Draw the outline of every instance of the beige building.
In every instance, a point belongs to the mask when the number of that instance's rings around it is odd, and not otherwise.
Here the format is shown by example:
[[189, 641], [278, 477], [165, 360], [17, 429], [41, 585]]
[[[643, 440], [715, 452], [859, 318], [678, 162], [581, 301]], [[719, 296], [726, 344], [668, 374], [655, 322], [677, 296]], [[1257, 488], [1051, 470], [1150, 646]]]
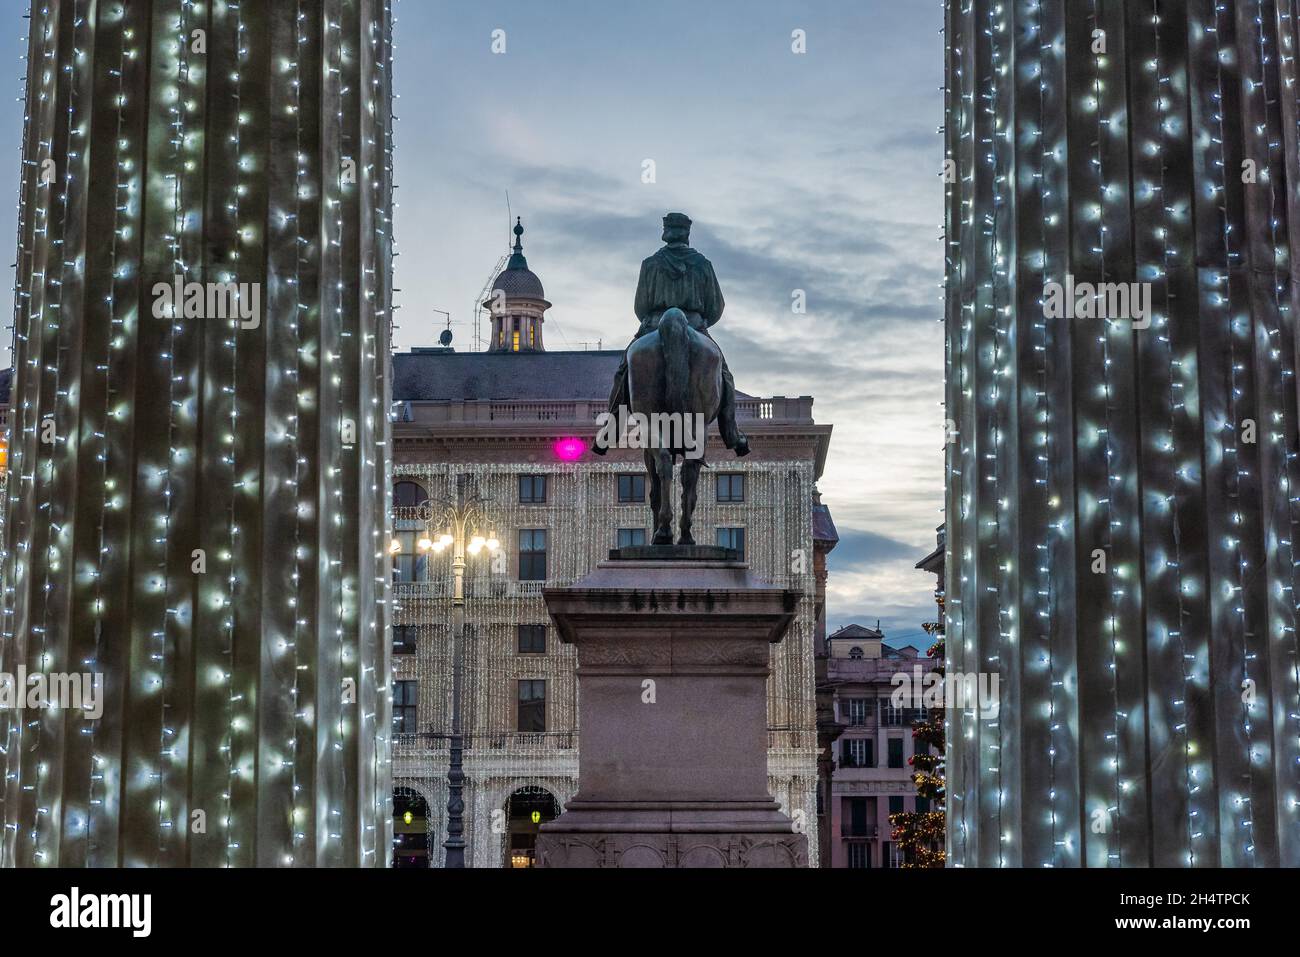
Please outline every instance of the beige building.
[[[394, 355], [395, 703], [394, 781], [398, 811], [396, 860], [404, 866], [442, 865], [453, 667], [451, 659], [451, 563], [447, 553], [421, 553], [417, 543], [428, 531], [420, 503], [447, 497], [458, 475], [468, 475], [470, 488], [488, 501], [489, 529], [502, 544], [495, 557], [484, 551], [468, 559], [462, 710], [465, 734], [467, 861], [475, 867], [529, 866], [537, 825], [559, 813], [576, 790], [581, 732], [577, 725], [575, 656], [550, 627], [541, 588], [573, 583], [618, 545], [646, 543], [651, 532], [641, 452], [615, 449], [602, 459], [586, 452], [621, 354], [616, 351], [547, 352], [540, 345], [547, 301], [519, 246], [498, 281], [490, 352], [461, 354], [444, 347]], [[804, 592], [794, 625], [773, 652], [768, 691], [769, 780], [772, 793], [807, 828], [815, 867], [817, 747], [812, 649], [822, 621], [826, 544], [814, 542], [814, 485], [825, 464], [832, 426], [815, 423], [810, 396], [758, 398], [740, 394], [738, 416], [754, 453], [737, 460], [711, 431], [695, 522], [696, 541], [739, 547], [759, 577]], [[739, 387], [745, 386], [745, 369], [735, 369]], [[708, 733], [708, 717], [701, 716], [700, 733]]]
[[835, 717], [844, 728], [835, 743], [836, 766], [832, 777], [829, 813], [831, 868], [900, 868], [905, 857], [893, 840], [889, 814], [930, 810], [929, 802], [917, 796], [910, 763], [917, 746], [911, 726], [925, 717], [924, 709], [909, 706], [897, 707], [891, 702], [896, 674], [912, 676], [915, 666], [928, 671], [931, 663], [913, 647], [892, 648], [885, 644], [880, 629], [850, 624], [827, 636], [827, 675], [834, 692]]

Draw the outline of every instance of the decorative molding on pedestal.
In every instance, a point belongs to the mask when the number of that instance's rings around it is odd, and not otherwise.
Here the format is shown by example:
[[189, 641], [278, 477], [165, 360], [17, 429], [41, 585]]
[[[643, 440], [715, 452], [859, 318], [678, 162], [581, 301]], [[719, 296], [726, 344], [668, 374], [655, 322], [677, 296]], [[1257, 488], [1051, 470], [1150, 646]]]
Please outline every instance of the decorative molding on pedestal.
[[651, 868], [792, 868], [808, 866], [806, 837], [793, 833], [782, 837], [751, 837], [740, 835], [682, 835], [674, 834], [605, 836], [588, 839], [568, 835], [551, 838], [539, 843], [538, 867], [596, 868], [600, 867]]

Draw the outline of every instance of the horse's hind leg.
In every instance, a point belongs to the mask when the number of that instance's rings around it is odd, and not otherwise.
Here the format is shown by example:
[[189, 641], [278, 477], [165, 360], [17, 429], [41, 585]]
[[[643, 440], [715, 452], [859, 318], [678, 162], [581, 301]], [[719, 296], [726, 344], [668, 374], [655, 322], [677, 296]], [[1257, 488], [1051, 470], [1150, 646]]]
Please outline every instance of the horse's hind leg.
[[672, 527], [673, 515], [671, 492], [672, 487], [673, 457], [671, 452], [661, 449], [656, 449], [647, 454], [653, 454], [655, 461], [655, 473], [654, 485], [659, 489], [659, 501], [655, 509], [656, 527], [653, 544], [658, 545], [670, 545], [673, 541]]
[[653, 520], [657, 530], [661, 497], [663, 493], [659, 479], [655, 449], [647, 448], [643, 450], [643, 458], [649, 478], [649, 501]]
[[682, 467], [682, 495], [679, 544], [688, 545], [696, 544], [691, 533], [693, 514], [697, 502], [698, 482], [701, 465], [701, 461], [697, 459], [684, 459]]

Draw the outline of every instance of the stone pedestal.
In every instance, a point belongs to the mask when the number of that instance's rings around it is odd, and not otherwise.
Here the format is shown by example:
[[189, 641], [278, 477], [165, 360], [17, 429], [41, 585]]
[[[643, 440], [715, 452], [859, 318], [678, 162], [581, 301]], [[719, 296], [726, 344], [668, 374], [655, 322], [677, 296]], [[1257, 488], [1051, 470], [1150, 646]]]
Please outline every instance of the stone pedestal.
[[807, 838], [768, 792], [766, 683], [771, 645], [780, 641], [794, 616], [800, 593], [756, 582], [731, 551], [705, 546], [681, 548], [621, 550], [572, 587], [546, 590], [543, 595], [563, 641], [577, 646], [580, 732], [579, 791], [559, 818], [541, 826], [537, 847], [538, 867], [802, 867], [808, 864]]

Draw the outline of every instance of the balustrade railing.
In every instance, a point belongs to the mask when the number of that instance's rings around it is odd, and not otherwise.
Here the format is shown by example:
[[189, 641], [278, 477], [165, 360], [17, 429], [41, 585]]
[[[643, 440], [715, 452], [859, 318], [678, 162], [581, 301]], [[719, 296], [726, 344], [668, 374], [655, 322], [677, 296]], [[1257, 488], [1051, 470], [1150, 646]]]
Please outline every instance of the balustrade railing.
[[[543, 752], [571, 750], [577, 746], [578, 734], [574, 731], [536, 732], [498, 731], [466, 733], [462, 735], [466, 750], [481, 751], [510, 751]], [[451, 736], [449, 732], [417, 732], [392, 735], [395, 754], [409, 754], [427, 751], [449, 750]]]

